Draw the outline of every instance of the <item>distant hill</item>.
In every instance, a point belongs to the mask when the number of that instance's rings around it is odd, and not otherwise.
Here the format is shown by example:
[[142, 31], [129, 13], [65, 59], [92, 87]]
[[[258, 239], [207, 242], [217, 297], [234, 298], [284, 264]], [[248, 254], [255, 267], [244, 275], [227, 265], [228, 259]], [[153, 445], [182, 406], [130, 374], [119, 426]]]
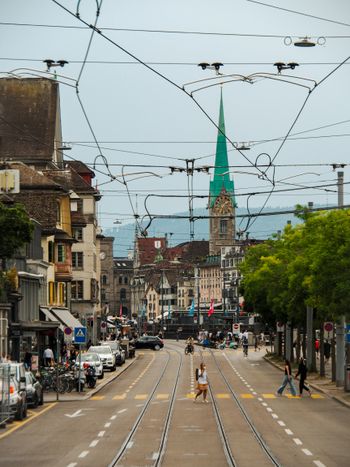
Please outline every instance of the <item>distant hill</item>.
[[[162, 236], [167, 234], [170, 246], [174, 246], [180, 243], [190, 240], [189, 231], [189, 223], [188, 219], [155, 219], [152, 223], [148, 230], [148, 236]], [[270, 237], [279, 230], [283, 230], [289, 219], [293, 226], [301, 221], [291, 213], [268, 216], [262, 216], [252, 219], [253, 224], [248, 228], [250, 238], [261, 239], [266, 239]], [[114, 256], [126, 257], [129, 250], [133, 250], [133, 246], [135, 229], [135, 224], [126, 224], [110, 229], [103, 230], [103, 234], [107, 236], [111, 236], [115, 238], [114, 247]], [[202, 219], [195, 222], [195, 240], [209, 239], [209, 223], [208, 219]], [[292, 211], [294, 207], [289, 207], [265, 208], [264, 212], [271, 212]], [[245, 229], [247, 219], [236, 218], [237, 228]], [[193, 211], [195, 216], [208, 215], [207, 209], [197, 209]], [[247, 210], [239, 207], [236, 211], [236, 215], [243, 215], [247, 214]], [[258, 207], [249, 211], [252, 214], [259, 212]], [[188, 215], [188, 212], [176, 213], [173, 215]], [[145, 227], [146, 223], [142, 226]]]

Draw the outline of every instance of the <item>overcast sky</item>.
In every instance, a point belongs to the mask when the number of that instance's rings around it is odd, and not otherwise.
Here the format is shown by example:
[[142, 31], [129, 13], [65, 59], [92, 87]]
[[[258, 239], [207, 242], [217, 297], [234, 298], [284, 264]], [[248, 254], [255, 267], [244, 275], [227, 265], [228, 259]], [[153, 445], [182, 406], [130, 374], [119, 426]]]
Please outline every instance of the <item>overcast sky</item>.
[[[54, 68], [64, 83], [60, 87], [63, 139], [73, 147], [66, 155], [95, 167], [98, 186], [104, 196], [98, 206], [101, 226], [108, 229], [117, 218], [124, 224], [132, 221], [137, 196], [138, 214], [145, 215], [144, 201], [146, 194], [169, 195], [173, 197], [149, 197], [147, 207], [152, 214], [170, 214], [188, 209], [188, 199], [172, 196], [188, 194], [187, 174], [176, 172], [170, 176], [170, 167], [186, 168], [186, 159], [195, 159], [195, 167], [213, 165], [217, 130], [208, 117], [218, 122], [220, 85], [198, 90], [202, 86], [229, 80], [222, 77], [184, 87], [187, 92], [195, 91], [192, 98], [181, 89], [187, 82], [216, 77], [215, 70], [203, 70], [196, 65], [201, 62], [223, 62], [222, 73], [246, 76], [257, 74], [253, 82], [238, 80], [222, 85], [227, 136], [236, 146], [249, 145], [250, 151], [238, 152], [228, 142], [229, 160], [235, 185], [238, 206], [245, 207], [249, 196], [249, 208], [289, 206], [310, 201], [326, 206], [337, 204], [336, 185], [337, 172], [332, 169], [331, 163], [348, 164], [350, 128], [350, 60], [334, 72], [335, 68], [350, 55], [350, 2], [346, 0], [284, 0], [267, 0], [265, 5], [245, 0], [131, 0], [125, 1], [103, 0], [97, 25], [108, 39], [94, 33], [86, 64], [81, 68], [91, 37], [91, 30], [51, 0], [1, 0], [0, 58], [2, 77], [12, 70], [19, 76], [42, 75], [46, 68], [43, 59], [66, 60], [70, 63], [63, 68]], [[284, 78], [304, 86], [264, 78], [261, 73], [276, 73], [274, 62], [299, 63], [294, 70], [282, 71], [280, 78], [286, 75], [303, 79]], [[88, 24], [95, 24], [96, 0], [80, 0], [79, 17]], [[207, 195], [212, 169], [209, 175], [197, 171], [193, 178], [194, 194]], [[306, 36], [316, 43], [316, 47], [304, 48], [288, 44]], [[78, 79], [79, 96], [99, 146], [97, 147], [76, 95], [75, 84]], [[301, 110], [291, 134], [281, 149], [281, 140], [266, 142], [286, 135]], [[78, 1], [62, 0], [61, 4], [75, 14]], [[124, 184], [108, 177], [108, 171], [120, 181], [124, 172], [130, 196], [130, 201]], [[205, 207], [208, 200], [195, 198], [193, 207]], [[266, 6], [268, 4], [307, 14], [307, 16]], [[153, 68], [153, 72], [125, 52], [122, 48]], [[271, 159], [274, 164], [263, 176], [264, 167]], [[349, 183], [349, 168], [345, 166], [345, 183]], [[300, 188], [324, 185], [324, 188], [304, 190]], [[345, 204], [350, 189], [345, 184]], [[271, 181], [275, 182], [274, 191], [267, 197], [273, 187]], [[282, 191], [291, 188], [300, 190]]]

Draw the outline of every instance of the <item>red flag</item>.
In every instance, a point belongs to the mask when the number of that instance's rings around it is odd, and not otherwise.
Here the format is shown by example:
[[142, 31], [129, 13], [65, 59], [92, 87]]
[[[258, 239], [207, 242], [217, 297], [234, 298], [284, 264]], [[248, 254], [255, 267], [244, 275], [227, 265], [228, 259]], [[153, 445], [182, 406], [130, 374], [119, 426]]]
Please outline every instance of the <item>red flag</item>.
[[209, 311], [208, 309], [208, 317], [210, 317], [214, 312], [214, 299], [211, 299]]
[[122, 313], [123, 307], [121, 303], [120, 306], [119, 317], [122, 317]]

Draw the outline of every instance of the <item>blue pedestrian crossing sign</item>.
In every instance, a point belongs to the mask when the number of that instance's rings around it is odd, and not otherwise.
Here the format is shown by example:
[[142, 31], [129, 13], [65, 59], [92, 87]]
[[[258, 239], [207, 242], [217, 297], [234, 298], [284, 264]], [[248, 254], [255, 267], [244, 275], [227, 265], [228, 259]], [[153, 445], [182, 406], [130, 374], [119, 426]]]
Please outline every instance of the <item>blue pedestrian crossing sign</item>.
[[74, 340], [75, 344], [85, 344], [86, 342], [87, 332], [87, 328], [85, 327], [74, 327]]

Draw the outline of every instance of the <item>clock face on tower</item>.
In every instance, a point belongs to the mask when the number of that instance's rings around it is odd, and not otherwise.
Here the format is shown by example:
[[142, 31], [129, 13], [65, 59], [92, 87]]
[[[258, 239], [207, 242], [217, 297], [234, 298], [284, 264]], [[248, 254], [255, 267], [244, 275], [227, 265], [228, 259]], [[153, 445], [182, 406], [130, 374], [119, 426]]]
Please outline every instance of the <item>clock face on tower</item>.
[[223, 197], [216, 200], [216, 209], [218, 213], [223, 214], [227, 214], [232, 213], [232, 204], [231, 200], [227, 197]]

